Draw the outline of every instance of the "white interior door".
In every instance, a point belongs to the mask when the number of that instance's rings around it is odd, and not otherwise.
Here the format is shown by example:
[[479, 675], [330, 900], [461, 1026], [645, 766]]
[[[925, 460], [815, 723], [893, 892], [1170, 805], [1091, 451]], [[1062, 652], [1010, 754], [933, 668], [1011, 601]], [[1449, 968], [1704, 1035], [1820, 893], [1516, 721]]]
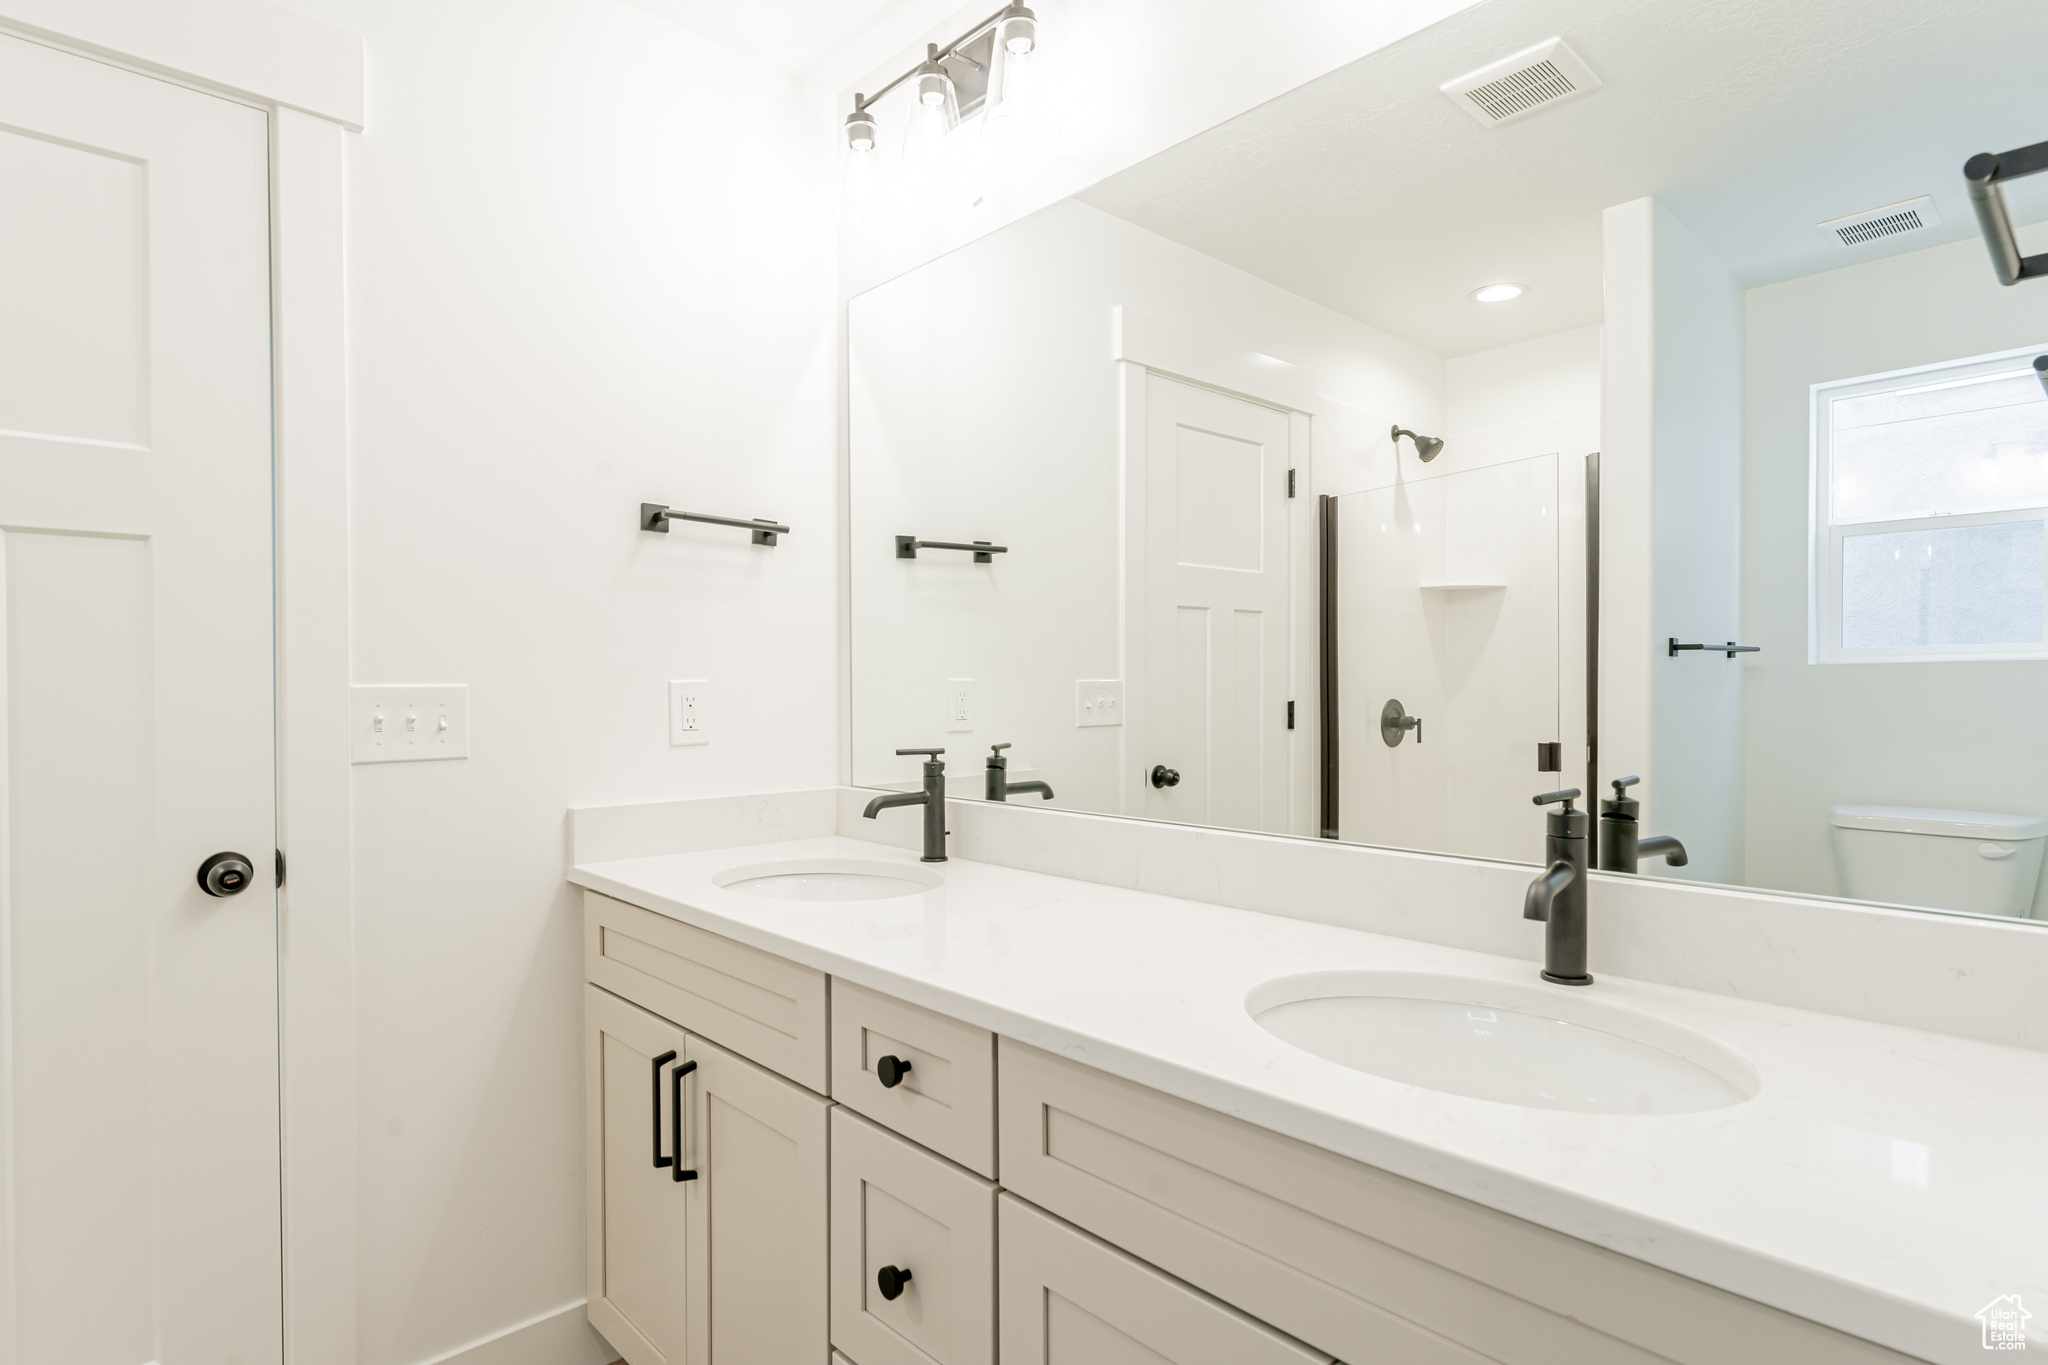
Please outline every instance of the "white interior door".
[[[4, 650], [0, 875], [0, 1365], [255, 1365], [281, 1358], [272, 602], [267, 118], [259, 111], [15, 39], [0, 38], [0, 648]], [[201, 861], [222, 850], [245, 854], [255, 871], [239, 894], [214, 899], [196, 883]]]
[[1144, 814], [1156, 818], [1277, 832], [1288, 830], [1287, 690], [1291, 616], [1287, 484], [1291, 453], [1288, 415], [1278, 410], [1151, 374], [1146, 395], [1144, 769], [1162, 766], [1180, 773], [1179, 785], [1158, 788], [1146, 781]]

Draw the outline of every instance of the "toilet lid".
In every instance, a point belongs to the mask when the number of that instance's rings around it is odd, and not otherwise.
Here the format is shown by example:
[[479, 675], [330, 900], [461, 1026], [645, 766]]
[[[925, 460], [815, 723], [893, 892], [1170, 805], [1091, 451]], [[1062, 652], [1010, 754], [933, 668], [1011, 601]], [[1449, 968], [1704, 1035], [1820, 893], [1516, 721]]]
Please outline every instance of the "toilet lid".
[[1891, 806], [1839, 805], [1831, 807], [1830, 822], [1837, 827], [1980, 839], [2021, 840], [2040, 838], [2048, 834], [2048, 823], [2036, 817], [1987, 812]]

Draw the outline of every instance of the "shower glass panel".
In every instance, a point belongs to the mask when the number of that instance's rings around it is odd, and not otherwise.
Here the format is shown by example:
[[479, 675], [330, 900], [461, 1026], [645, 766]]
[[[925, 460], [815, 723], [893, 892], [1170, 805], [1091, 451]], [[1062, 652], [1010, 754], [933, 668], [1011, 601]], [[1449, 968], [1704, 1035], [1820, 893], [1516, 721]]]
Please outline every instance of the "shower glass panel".
[[[1337, 620], [1341, 839], [1525, 862], [1541, 853], [1544, 825], [1529, 796], [1568, 783], [1563, 774], [1537, 772], [1537, 745], [1563, 739], [1561, 593], [1560, 468], [1568, 463], [1571, 494], [1576, 499], [1583, 484], [1582, 461], [1551, 453], [1400, 481], [1338, 497]], [[1385, 704], [1396, 699], [1423, 722], [1419, 743], [1413, 731], [1389, 747], [1376, 720]]]

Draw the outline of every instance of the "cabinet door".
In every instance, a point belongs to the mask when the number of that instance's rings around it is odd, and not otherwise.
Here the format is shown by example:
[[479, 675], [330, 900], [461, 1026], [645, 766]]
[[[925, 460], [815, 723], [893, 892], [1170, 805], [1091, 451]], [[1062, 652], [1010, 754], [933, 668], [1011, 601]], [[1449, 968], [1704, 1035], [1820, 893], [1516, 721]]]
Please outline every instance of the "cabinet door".
[[834, 1344], [863, 1365], [993, 1365], [995, 1354], [995, 1185], [841, 1108], [834, 1110], [832, 1125], [832, 1334]]
[[1000, 1197], [1000, 1357], [1004, 1365], [1328, 1365], [1330, 1358], [1006, 1194]]
[[674, 1180], [674, 1075], [689, 1045], [682, 1030], [597, 988], [586, 985], [587, 1197], [587, 1311], [590, 1322], [631, 1365], [683, 1365], [686, 1339], [687, 1207], [692, 1184]]
[[684, 1085], [686, 1163], [700, 1173], [689, 1189], [689, 1365], [780, 1365], [825, 1360], [828, 1354], [828, 1101], [692, 1034], [686, 1055], [698, 1065]]

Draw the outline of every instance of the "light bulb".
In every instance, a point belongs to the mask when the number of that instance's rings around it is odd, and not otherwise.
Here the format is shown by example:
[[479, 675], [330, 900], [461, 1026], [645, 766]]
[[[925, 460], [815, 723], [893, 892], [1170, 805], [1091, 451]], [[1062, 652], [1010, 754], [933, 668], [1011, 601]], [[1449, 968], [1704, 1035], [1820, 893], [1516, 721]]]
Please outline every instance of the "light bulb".
[[1034, 50], [1036, 43], [1036, 21], [1034, 12], [1018, 0], [1014, 0], [999, 16], [996, 27], [997, 45], [1012, 54], [1022, 56]]
[[857, 93], [855, 109], [844, 122], [849, 146], [854, 151], [865, 152], [873, 149], [876, 141], [876, 127], [873, 117], [865, 108], [865, 96]]
[[937, 108], [945, 103], [945, 94], [943, 89], [926, 89], [920, 95], [921, 103], [928, 107]]
[[1520, 296], [1524, 292], [1523, 287], [1517, 284], [1503, 282], [1484, 286], [1474, 291], [1470, 296], [1473, 300], [1483, 303], [1495, 303], [1508, 301]]

